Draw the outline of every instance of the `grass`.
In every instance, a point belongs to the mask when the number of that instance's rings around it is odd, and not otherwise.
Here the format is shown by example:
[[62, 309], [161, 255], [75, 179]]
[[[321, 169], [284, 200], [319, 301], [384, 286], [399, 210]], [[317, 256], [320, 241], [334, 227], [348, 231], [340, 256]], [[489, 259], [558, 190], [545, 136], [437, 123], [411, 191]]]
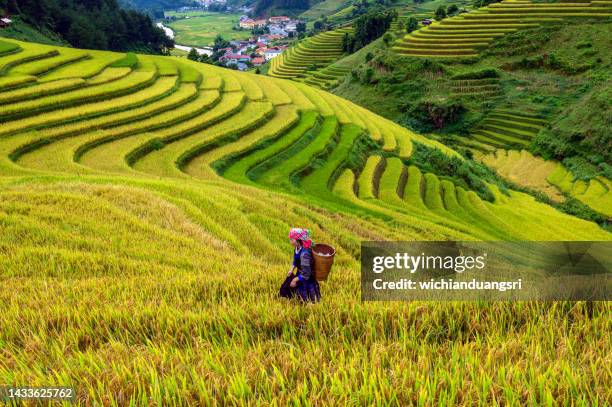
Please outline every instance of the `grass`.
[[179, 44], [198, 47], [199, 46], [212, 46], [215, 38], [218, 34], [226, 40], [245, 39], [250, 35], [250, 31], [245, 31], [231, 30], [237, 24], [241, 14], [203, 12], [199, 12], [188, 17], [182, 14], [173, 14], [173, 16], [182, 17], [167, 24], [175, 33], [175, 41]]
[[317, 3], [301, 14], [301, 17], [308, 19], [318, 19], [323, 15], [327, 16], [333, 14], [340, 9], [346, 5], [346, 0], [324, 0], [324, 1]]
[[[515, 240], [611, 240], [608, 231], [512, 190], [506, 196], [492, 186], [496, 200], [489, 203], [449, 180], [408, 165], [415, 139], [452, 155], [457, 153], [334, 95], [301, 83], [255, 76], [162, 56], [138, 56], [139, 67], [108, 67], [88, 80], [75, 62], [53, 72], [89, 82], [87, 88], [58, 88], [56, 94], [32, 98], [35, 90], [54, 83], [7, 81], [14, 102], [6, 103], [11, 112], [29, 112], [25, 117], [0, 123], [0, 276], [8, 290], [0, 290], [0, 383], [72, 385], [77, 389], [76, 405], [301, 405], [306, 404], [337, 405], [515, 405], [564, 404], [606, 405], [610, 378], [607, 367], [610, 307], [607, 302], [369, 303], [360, 301], [359, 253], [362, 240], [510, 239]], [[276, 289], [286, 273], [291, 249], [286, 238], [288, 228], [299, 225], [311, 228], [315, 241], [331, 243], [337, 250], [333, 272], [322, 288], [324, 304], [300, 307], [277, 300]], [[600, 200], [610, 184], [592, 182], [575, 188], [586, 201]], [[18, 54], [34, 55], [49, 51], [41, 45], [24, 44], [20, 53], [0, 56], [0, 66]], [[549, 176], [565, 180], [566, 175], [556, 170]], [[98, 100], [86, 97], [101, 88]]]

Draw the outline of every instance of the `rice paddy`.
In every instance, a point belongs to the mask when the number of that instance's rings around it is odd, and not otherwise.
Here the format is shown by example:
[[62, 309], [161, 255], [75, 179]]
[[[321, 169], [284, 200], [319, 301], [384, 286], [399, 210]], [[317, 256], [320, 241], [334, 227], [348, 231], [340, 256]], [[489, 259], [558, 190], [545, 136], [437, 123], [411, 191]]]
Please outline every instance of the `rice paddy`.
[[[2, 99], [0, 109], [0, 278], [7, 289], [0, 291], [0, 383], [15, 385], [68, 385], [77, 388], [77, 405], [479, 405], [605, 405], [610, 403], [610, 306], [607, 302], [369, 303], [360, 301], [359, 251], [362, 240], [432, 240], [439, 239], [610, 240], [610, 234], [593, 223], [572, 217], [515, 190], [505, 195], [491, 185], [496, 200], [486, 202], [474, 191], [416, 167], [408, 161], [417, 142], [455, 156], [456, 152], [338, 97], [303, 83], [240, 73], [172, 57], [138, 56], [134, 67], [111, 67], [124, 55], [86, 51], [88, 59], [70, 59], [80, 51], [5, 40], [19, 48], [0, 56]], [[330, 279], [322, 285], [323, 303], [303, 308], [277, 300], [276, 292], [289, 267], [288, 228], [299, 225], [311, 228], [315, 241], [331, 243], [338, 251]], [[592, 182], [576, 191], [587, 200], [600, 200], [602, 189]], [[378, 148], [359, 149], [374, 142]]]
[[328, 66], [337, 60], [343, 55], [342, 40], [345, 33], [350, 33], [352, 28], [341, 28], [336, 30], [324, 32], [308, 38], [291, 47], [278, 57], [272, 59], [270, 68], [268, 72], [269, 75], [278, 78], [298, 80], [321, 88], [326, 89], [336, 85], [338, 80], [347, 74], [349, 70], [343, 67]]
[[520, 113], [502, 110], [494, 110], [487, 115], [480, 123], [471, 130], [471, 138], [477, 142], [500, 148], [510, 148], [521, 149], [526, 147], [537, 134], [546, 124], [546, 120], [540, 116], [535, 114]]
[[479, 159], [484, 163], [495, 170], [502, 176], [519, 185], [534, 189], [547, 195], [553, 201], [560, 202], [564, 200], [563, 193], [582, 202], [609, 219], [612, 215], [612, 194], [610, 190], [612, 185], [609, 180], [602, 176], [587, 180], [577, 180], [573, 174], [560, 163], [551, 160], [547, 161], [539, 157], [535, 157], [527, 151], [503, 150], [501, 149], [489, 154], [480, 154]]
[[232, 29], [237, 25], [241, 14], [206, 12], [202, 11], [200, 12], [189, 12], [185, 13], [177, 12], [166, 12], [166, 17], [175, 17], [177, 19], [167, 24], [174, 32], [177, 43], [196, 47], [203, 47], [212, 46], [217, 35], [219, 35], [226, 40], [244, 39], [248, 38], [250, 34], [250, 30], [242, 31]]
[[559, 21], [565, 18], [607, 18], [612, 16], [612, 4], [608, 2], [588, 1], [577, 3], [541, 3], [528, 0], [505, 0], [478, 9], [439, 21], [415, 31], [396, 41], [393, 48], [398, 54], [421, 58], [466, 58], [477, 57], [479, 53], [497, 38], [518, 30], [536, 26], [548, 22]]

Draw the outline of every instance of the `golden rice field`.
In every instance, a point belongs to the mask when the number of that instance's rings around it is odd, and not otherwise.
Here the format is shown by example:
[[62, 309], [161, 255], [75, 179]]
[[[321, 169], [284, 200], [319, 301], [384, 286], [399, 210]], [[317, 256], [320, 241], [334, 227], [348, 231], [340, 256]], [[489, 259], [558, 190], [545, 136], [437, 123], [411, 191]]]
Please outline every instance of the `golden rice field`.
[[[140, 406], [197, 405], [267, 405], [496, 406], [548, 405], [602, 406], [612, 404], [612, 330], [609, 303], [559, 302], [430, 303], [361, 303], [358, 259], [361, 240], [444, 240], [448, 239], [609, 240], [612, 235], [594, 224], [566, 215], [519, 192], [502, 193], [493, 187], [495, 202], [483, 201], [475, 192], [423, 171], [408, 161], [417, 141], [456, 156], [454, 151], [327, 92], [301, 83], [237, 72], [173, 57], [140, 56], [134, 68], [112, 67], [123, 55], [1, 40], [19, 47], [0, 56], [0, 281], [0, 385], [72, 385], [78, 390], [76, 405]], [[310, 227], [315, 240], [332, 244], [338, 252], [330, 280], [322, 284], [323, 302], [304, 307], [275, 298], [290, 263], [291, 250], [286, 237], [290, 226]], [[356, 166], [350, 164], [356, 146], [371, 138], [381, 147]]]
[[612, 217], [612, 184], [609, 179], [599, 176], [588, 181], [575, 179], [574, 175], [560, 163], [553, 161], [546, 161], [540, 157], [536, 157], [527, 151], [505, 150], [499, 149], [493, 153], [485, 154], [479, 154], [479, 159], [484, 163], [497, 171], [497, 173], [515, 183], [544, 193], [553, 201], [560, 202], [564, 200], [563, 193], [580, 201], [608, 218]]

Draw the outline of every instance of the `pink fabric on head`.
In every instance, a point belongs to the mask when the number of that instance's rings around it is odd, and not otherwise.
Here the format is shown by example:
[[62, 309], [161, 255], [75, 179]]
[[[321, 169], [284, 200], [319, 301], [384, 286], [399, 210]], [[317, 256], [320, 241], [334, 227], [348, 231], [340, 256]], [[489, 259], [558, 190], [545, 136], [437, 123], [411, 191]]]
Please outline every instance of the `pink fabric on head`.
[[291, 228], [290, 232], [289, 233], [289, 238], [292, 239], [300, 240], [305, 248], [310, 248], [312, 244], [312, 240], [310, 238], [310, 230], [301, 228]]

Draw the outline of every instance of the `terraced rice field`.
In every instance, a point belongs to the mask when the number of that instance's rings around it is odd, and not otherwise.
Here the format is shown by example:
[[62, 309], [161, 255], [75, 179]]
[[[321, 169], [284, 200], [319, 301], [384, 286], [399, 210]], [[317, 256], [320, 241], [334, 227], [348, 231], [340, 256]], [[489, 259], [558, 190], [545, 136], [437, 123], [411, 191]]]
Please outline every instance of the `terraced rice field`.
[[480, 98], [489, 98], [501, 96], [503, 91], [498, 78], [487, 78], [485, 79], [469, 79], [453, 80], [451, 84], [451, 91], [453, 95]]
[[601, 176], [588, 181], [576, 180], [573, 174], [560, 163], [553, 161], [547, 161], [539, 157], [534, 156], [525, 150], [520, 151], [510, 150], [498, 150], [494, 153], [478, 155], [479, 160], [495, 170], [502, 176], [517, 184], [534, 189], [546, 194], [550, 199], [559, 202], [564, 199], [561, 192], [579, 200], [601, 214], [607, 217], [612, 217], [612, 183], [606, 178]]
[[559, 163], [554, 170], [547, 176], [547, 181], [569, 195], [581, 201], [596, 211], [612, 219], [612, 194], [610, 191], [612, 187], [612, 182], [608, 179], [601, 176], [588, 181], [576, 180], [572, 173], [565, 168]]
[[399, 21], [404, 22], [404, 30], [409, 19], [412, 17], [416, 18], [419, 22], [424, 19], [432, 19], [435, 13], [435, 10], [440, 6], [448, 7], [452, 4], [456, 5], [461, 10], [470, 10], [473, 6], [473, 2], [466, 0], [433, 0], [431, 1], [417, 3], [411, 2], [399, 4], [394, 7], [398, 13], [398, 18], [391, 23], [390, 29], [393, 31], [399, 31]]
[[322, 69], [313, 71], [307, 71], [304, 82], [310, 85], [316, 86], [322, 89], [330, 89], [338, 85], [341, 79], [350, 73], [350, 68], [339, 66], [330, 65]]
[[[504, 195], [491, 185], [496, 201], [484, 201], [472, 190], [421, 170], [408, 161], [417, 141], [455, 156], [455, 152], [331, 94], [302, 83], [252, 75], [171, 57], [139, 56], [134, 68], [109, 67], [123, 55], [82, 51], [103, 70], [92, 76], [84, 76], [80, 59], [28, 77], [9, 68], [2, 74], [0, 118], [0, 279], [9, 290], [0, 290], [0, 383], [76, 386], [78, 405], [213, 405], [272, 404], [369, 405], [384, 400], [387, 405], [426, 405], [425, 399], [444, 405], [523, 405], [547, 403], [605, 405], [609, 399], [609, 303], [361, 303], [358, 255], [361, 240], [488, 239], [609, 240], [610, 234], [592, 223], [568, 216], [519, 192]], [[337, 247], [334, 271], [323, 287], [323, 304], [299, 308], [276, 299], [276, 291], [289, 266], [288, 228], [299, 224], [312, 228], [314, 239]], [[44, 67], [43, 60], [72, 55], [76, 51], [11, 41], [20, 48], [0, 58], [0, 66]], [[370, 137], [380, 147], [356, 151]], [[53, 87], [53, 94], [35, 97], [45, 85]], [[62, 70], [57, 84], [43, 79]]]
[[347, 73], [346, 68], [329, 66], [343, 55], [342, 46], [342, 39], [345, 33], [351, 33], [352, 28], [342, 28], [332, 31], [324, 32], [308, 38], [288, 49], [281, 55], [273, 59], [268, 74], [272, 77], [297, 80], [326, 89], [334, 85], [336, 81]]
[[539, 116], [500, 110], [494, 110], [471, 131], [471, 139], [475, 140], [480, 143], [500, 148], [509, 148], [522, 149], [529, 145], [533, 138], [546, 123], [544, 119]]
[[490, 154], [479, 154], [478, 159], [495, 170], [501, 176], [519, 185], [525, 186], [541, 192], [545, 194], [551, 199], [559, 203], [564, 200], [563, 196], [558, 189], [547, 180], [550, 175], [557, 167], [558, 163], [552, 161], [548, 161], [534, 156], [526, 150], [507, 150], [500, 149]]
[[607, 18], [612, 16], [612, 3], [599, 1], [568, 3], [534, 3], [529, 0], [504, 0], [482, 8], [437, 22], [413, 32], [395, 42], [393, 49], [400, 54], [413, 57], [458, 58], [476, 57], [482, 49], [486, 48], [496, 38], [501, 37], [508, 33], [522, 29], [537, 26], [544, 22], [556, 21], [566, 18], [596, 17]]

